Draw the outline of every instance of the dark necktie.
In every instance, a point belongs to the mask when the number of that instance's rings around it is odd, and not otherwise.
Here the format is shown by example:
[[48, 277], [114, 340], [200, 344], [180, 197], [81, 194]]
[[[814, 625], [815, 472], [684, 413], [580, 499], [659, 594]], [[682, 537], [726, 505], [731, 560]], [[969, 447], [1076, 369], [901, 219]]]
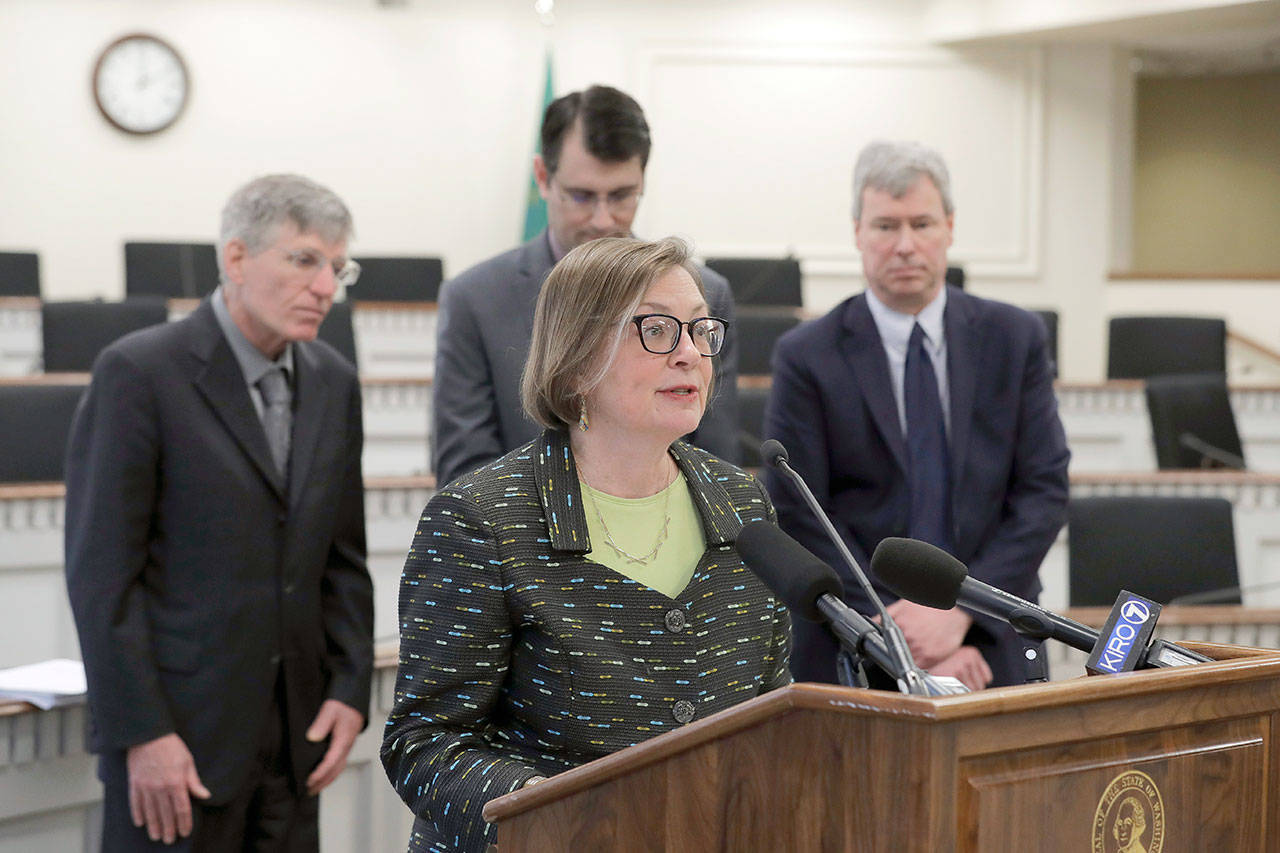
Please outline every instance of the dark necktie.
[[261, 392], [264, 404], [262, 422], [275, 464], [281, 475], [287, 479], [291, 431], [291, 395], [285, 372], [282, 368], [272, 367], [259, 379], [257, 386]]
[[904, 406], [906, 414], [911, 506], [908, 535], [950, 551], [952, 546], [950, 531], [951, 519], [949, 493], [949, 458], [943, 413], [935, 370], [924, 344], [924, 329], [916, 322], [909, 338], [904, 373]]

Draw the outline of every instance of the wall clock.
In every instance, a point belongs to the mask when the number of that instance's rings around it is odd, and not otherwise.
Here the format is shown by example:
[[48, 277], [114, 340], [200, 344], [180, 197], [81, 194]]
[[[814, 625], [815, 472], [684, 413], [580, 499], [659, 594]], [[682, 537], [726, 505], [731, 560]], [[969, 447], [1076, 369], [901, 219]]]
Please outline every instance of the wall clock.
[[128, 133], [142, 135], [156, 133], [172, 125], [182, 113], [188, 99], [189, 79], [185, 64], [176, 49], [159, 37], [137, 33], [124, 36], [105, 46], [95, 65], [92, 77], [93, 93], [99, 110], [112, 125]]

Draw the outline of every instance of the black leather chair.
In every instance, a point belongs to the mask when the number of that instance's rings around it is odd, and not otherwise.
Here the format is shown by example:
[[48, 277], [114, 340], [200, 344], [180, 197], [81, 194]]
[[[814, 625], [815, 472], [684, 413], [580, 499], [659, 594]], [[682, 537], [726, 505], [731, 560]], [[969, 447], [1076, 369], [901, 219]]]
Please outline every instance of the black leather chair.
[[318, 332], [318, 339], [324, 341], [335, 348], [353, 364], [358, 366], [351, 301], [343, 301], [333, 303]]
[[1031, 312], [1038, 316], [1044, 324], [1047, 332], [1047, 340], [1046, 344], [1049, 356], [1052, 361], [1054, 377], [1058, 376], [1059, 353], [1058, 348], [1058, 325], [1059, 321], [1058, 312], [1051, 310], [1035, 310]]
[[738, 375], [766, 375], [771, 373], [771, 357], [777, 338], [801, 322], [795, 314], [788, 310], [745, 307], [739, 307], [729, 334], [735, 336], [738, 356]]
[[39, 259], [37, 254], [32, 252], [0, 252], [0, 296], [32, 296], [37, 297], [41, 295], [39, 279]]
[[1146, 381], [1146, 398], [1158, 466], [1161, 470], [1215, 467], [1241, 469], [1245, 467], [1242, 445], [1231, 406], [1227, 384], [1222, 374], [1169, 375], [1152, 377]]
[[780, 258], [724, 258], [706, 258], [706, 265], [726, 278], [729, 282], [735, 303], [740, 306], [752, 305], [761, 306], [802, 306], [801, 270], [798, 260], [792, 257]]
[[763, 465], [759, 450], [762, 441], [765, 410], [770, 391], [769, 387], [755, 384], [745, 385], [739, 384], [737, 391], [740, 450], [743, 466], [747, 468], [759, 468]]
[[1239, 584], [1231, 503], [1224, 498], [1206, 497], [1107, 496], [1070, 499], [1068, 513], [1069, 563], [1069, 599], [1071, 606], [1112, 606], [1122, 588], [1165, 604], [1185, 596], [1214, 592], [1222, 592], [1201, 603], [1240, 603]]
[[1109, 328], [1107, 377], [1111, 379], [1145, 379], [1155, 375], [1200, 373], [1226, 373], [1226, 324], [1221, 318], [1134, 316], [1111, 318]]
[[165, 300], [153, 297], [128, 299], [121, 302], [81, 301], [47, 302], [42, 304], [43, 369], [47, 372], [74, 371], [88, 371], [101, 350], [125, 334], [169, 320]]
[[64, 460], [69, 432], [76, 407], [86, 387], [83, 383], [69, 384], [0, 384], [0, 483], [60, 482], [64, 479]]
[[361, 275], [357, 282], [348, 293], [348, 298], [360, 301], [436, 302], [443, 277], [443, 263], [439, 257], [360, 257], [355, 259], [361, 266]]
[[202, 298], [212, 292], [219, 284], [215, 245], [210, 243], [138, 242], [125, 242], [126, 296], [159, 296], [167, 298]]

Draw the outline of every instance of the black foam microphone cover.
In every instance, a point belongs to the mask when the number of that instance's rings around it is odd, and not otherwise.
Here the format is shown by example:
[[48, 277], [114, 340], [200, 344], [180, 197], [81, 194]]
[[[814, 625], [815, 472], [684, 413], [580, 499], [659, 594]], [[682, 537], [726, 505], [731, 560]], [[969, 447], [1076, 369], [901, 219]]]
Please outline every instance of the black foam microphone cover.
[[759, 520], [747, 523], [737, 537], [736, 548], [746, 564], [789, 609], [809, 621], [819, 622], [826, 621], [817, 606], [817, 601], [824, 593], [840, 598], [843, 584], [834, 570], [771, 522]]
[[789, 457], [785, 448], [777, 439], [769, 439], [761, 443], [759, 454], [764, 463], [770, 467], [774, 467], [780, 462], [787, 462]]
[[893, 593], [912, 602], [940, 609], [949, 609], [955, 606], [963, 582], [968, 575], [966, 567], [958, 559], [939, 548], [926, 542], [907, 538], [887, 537], [879, 543], [870, 561], [871, 570]]

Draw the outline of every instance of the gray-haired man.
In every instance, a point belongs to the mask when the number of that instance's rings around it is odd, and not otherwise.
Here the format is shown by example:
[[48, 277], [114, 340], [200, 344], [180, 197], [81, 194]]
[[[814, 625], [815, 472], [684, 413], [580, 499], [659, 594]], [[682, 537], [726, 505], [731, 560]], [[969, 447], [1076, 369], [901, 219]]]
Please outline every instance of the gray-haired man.
[[171, 844], [190, 850], [317, 850], [318, 792], [336, 778], [367, 715], [372, 664], [372, 588], [366, 567], [361, 467], [361, 397], [355, 369], [329, 346], [314, 339], [339, 287], [353, 282], [359, 268], [346, 257], [352, 217], [336, 194], [300, 176], [260, 177], [238, 190], [224, 208], [219, 259], [223, 284], [186, 319], [129, 335], [102, 352], [72, 429], [67, 462], [66, 564], [68, 586], [88, 678], [92, 741], [105, 787], [103, 849], [133, 850]]
[[[914, 142], [876, 142], [864, 148], [855, 167], [853, 216], [867, 287], [819, 319], [784, 334], [776, 346], [765, 432], [789, 448], [791, 465], [807, 479], [850, 550], [864, 567], [882, 538], [902, 535], [930, 542], [956, 555], [976, 578], [1032, 601], [1039, 593], [1038, 567], [1064, 522], [1069, 454], [1058, 413], [1043, 323], [1024, 310], [944, 286], [954, 219], [948, 172], [940, 154]], [[1027, 673], [1022, 642], [1006, 624], [956, 607], [948, 612], [898, 600], [889, 605], [920, 665], [934, 673], [956, 677], [972, 688], [1023, 682]], [[767, 483], [783, 528], [834, 566], [842, 567], [839, 555], [789, 485], [769, 471]], [[836, 673], [836, 644], [821, 626], [796, 622], [792, 670], [797, 680], [834, 681]], [[875, 612], [846, 572], [845, 599], [864, 614]]]

